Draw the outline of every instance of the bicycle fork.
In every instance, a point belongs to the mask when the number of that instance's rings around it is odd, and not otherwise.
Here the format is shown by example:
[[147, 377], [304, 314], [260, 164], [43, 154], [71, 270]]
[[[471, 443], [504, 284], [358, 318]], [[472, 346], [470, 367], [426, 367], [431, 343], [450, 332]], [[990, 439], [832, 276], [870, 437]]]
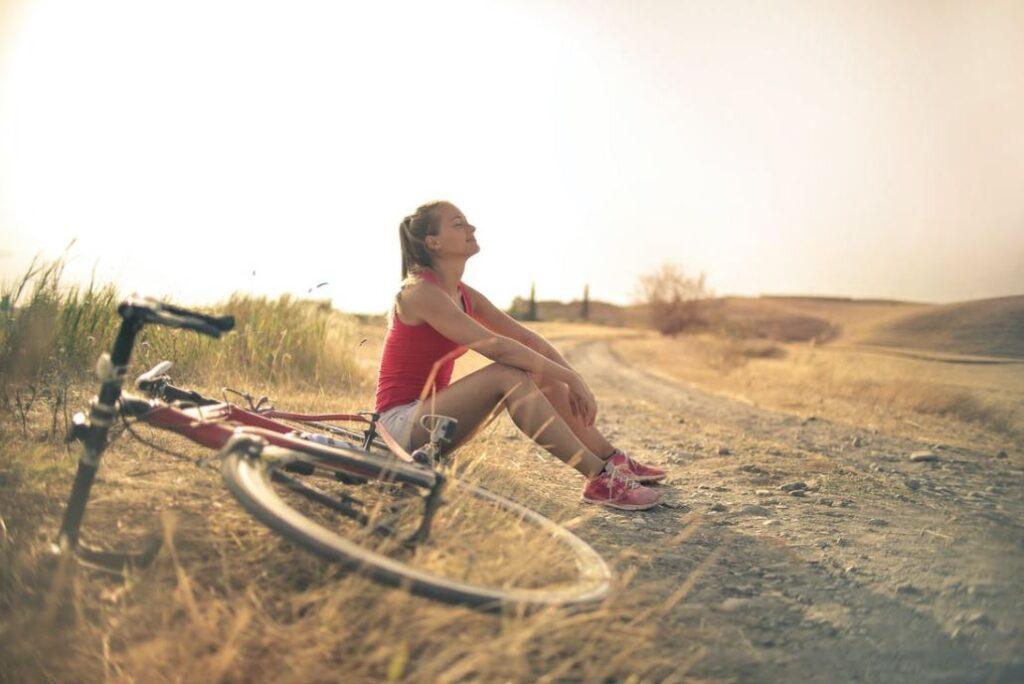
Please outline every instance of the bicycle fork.
[[423, 416], [433, 418], [434, 422], [430, 429], [430, 438], [427, 444], [414, 451], [412, 455], [413, 460], [434, 470], [436, 477], [435, 483], [424, 498], [424, 511], [422, 520], [418, 528], [410, 537], [405, 540], [405, 544], [414, 545], [426, 541], [429, 535], [432, 522], [437, 511], [443, 502], [442, 493], [447, 483], [447, 476], [442, 472], [436, 469], [437, 456], [441, 450], [443, 444], [450, 442], [454, 437], [457, 424], [457, 420], [450, 417], [438, 415]]
[[117, 417], [117, 405], [131, 350], [137, 334], [142, 326], [137, 319], [130, 317], [123, 319], [111, 354], [104, 353], [97, 362], [96, 373], [102, 384], [98, 394], [91, 403], [88, 416], [81, 412], [74, 414], [69, 441], [80, 441], [82, 446], [75, 477], [57, 538], [56, 549], [60, 554], [72, 553], [91, 563], [109, 568], [146, 564], [155, 556], [160, 544], [151, 542], [141, 553], [119, 553], [96, 550], [82, 544], [79, 537], [86, 507], [102, 455], [108, 443], [108, 433]]
[[102, 386], [91, 404], [88, 417], [80, 413], [76, 414], [70, 438], [82, 442], [83, 446], [74, 481], [55, 546], [58, 553], [73, 553], [84, 560], [111, 570], [123, 570], [126, 565], [148, 564], [155, 555], [160, 543], [150, 543], [142, 553], [127, 554], [94, 550], [82, 544], [79, 535], [89, 496], [107, 440], [109, 431], [117, 417], [123, 381], [137, 335], [146, 323], [186, 329], [217, 338], [234, 327], [234, 318], [230, 316], [216, 317], [194, 312], [146, 298], [132, 297], [121, 303], [116, 310], [122, 319], [111, 353], [102, 354], [95, 369]]

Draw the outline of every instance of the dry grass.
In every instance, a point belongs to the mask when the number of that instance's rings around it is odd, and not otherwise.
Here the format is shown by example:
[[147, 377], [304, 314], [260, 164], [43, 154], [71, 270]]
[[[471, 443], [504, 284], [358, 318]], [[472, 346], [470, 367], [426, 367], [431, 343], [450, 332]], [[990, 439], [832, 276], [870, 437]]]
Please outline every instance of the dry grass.
[[[286, 542], [245, 514], [227, 493], [216, 470], [194, 467], [188, 460], [207, 453], [173, 435], [145, 433], [153, 442], [189, 457], [182, 461], [121, 436], [106, 453], [82, 531], [86, 540], [105, 546], [132, 547], [156, 526], [165, 542], [154, 566], [125, 578], [108, 575], [50, 555], [78, 453], [63, 446], [49, 403], [37, 402], [0, 413], [0, 682], [71, 681], [330, 681], [377, 682], [681, 680], [700, 655], [698, 645], [667, 653], [657, 647], [659, 638], [680, 629], [654, 621], [686, 597], [698, 575], [676, 578], [674, 585], [627, 593], [637, 565], [655, 550], [637, 546], [611, 562], [619, 571], [614, 595], [590, 611], [557, 610], [492, 615], [439, 604], [347, 574]], [[303, 303], [235, 298], [222, 307], [240, 318], [240, 332], [218, 343], [164, 330], [147, 337], [130, 373], [165, 357], [177, 362], [176, 380], [211, 395], [225, 380], [273, 395], [278, 406], [294, 409], [365, 409], [371, 405], [372, 375], [382, 330]], [[8, 370], [33, 357], [31, 372], [4, 375], [9, 394], [53, 386], [53, 368], [63, 368], [64, 408], [84, 409], [95, 383], [76, 367], [108, 345], [117, 321], [99, 312], [117, 299], [112, 288], [70, 292], [59, 287], [59, 269], [41, 274], [43, 280], [18, 307], [10, 306], [3, 340]], [[564, 557], [545, 537], [526, 538], [503, 518], [486, 527], [484, 517], [457, 515], [440, 521], [435, 536], [448, 531], [449, 553], [427, 553], [417, 561], [434, 570], [501, 581], [558, 582]], [[576, 527], [589, 524], [576, 506], [557, 505], [577, 483], [536, 476], [535, 458], [523, 440], [511, 445], [497, 424], [460, 453], [460, 473]], [[96, 334], [71, 353], [61, 339], [79, 342], [84, 328], [64, 325], [74, 309]], [[473, 542], [470, 558], [462, 534]]]
[[882, 320], [860, 332], [859, 340], [865, 343], [922, 349], [951, 353], [1024, 358], [1024, 296], [1011, 296], [935, 306], [899, 317]]
[[[236, 329], [218, 341], [187, 331], [150, 326], [143, 330], [136, 343], [133, 362], [147, 367], [167, 358], [176, 364], [176, 377], [195, 383], [214, 379], [223, 384], [242, 384], [259, 391], [269, 387], [322, 387], [338, 389], [371, 383], [372, 377], [359, 355], [359, 322], [331, 309], [328, 303], [300, 301], [284, 296], [275, 300], [235, 294], [213, 311], [236, 316]], [[52, 438], [66, 430], [69, 409], [68, 392], [89, 377], [100, 352], [107, 351], [120, 323], [115, 307], [121, 298], [113, 285], [66, 286], [61, 280], [63, 263], [59, 261], [33, 264], [16, 282], [2, 286], [0, 295], [0, 408], [14, 412], [21, 420], [23, 434], [27, 434], [27, 416], [42, 405], [50, 415], [49, 434]]]
[[926, 424], [929, 434], [942, 435], [954, 442], [964, 439], [966, 427], [991, 438], [1020, 442], [1024, 435], [1024, 364], [965, 365], [887, 355], [856, 348], [835, 348], [732, 340], [711, 335], [695, 335], [667, 341], [650, 335], [616, 343], [616, 348], [635, 363], [658, 368], [662, 373], [720, 392], [780, 409], [830, 417], [853, 424], [872, 425], [903, 432], [915, 427], [917, 435]]
[[[365, 380], [364, 373], [353, 360], [358, 341], [355, 336], [356, 321], [331, 309], [329, 302], [301, 301], [284, 295], [276, 300], [235, 293], [213, 311], [235, 315], [237, 328], [218, 341], [192, 332], [152, 326], [145, 328], [136, 343], [136, 358], [145, 364], [172, 358], [180, 372], [196, 380], [214, 378], [287, 386], [320, 386], [345, 387]], [[18, 281], [4, 285], [0, 293], [2, 324], [0, 330], [0, 394], [4, 397], [32, 386], [47, 387], [82, 379], [90, 372], [99, 353], [108, 349], [120, 323], [115, 307], [121, 298], [113, 285], [79, 287], [62, 284], [63, 262], [34, 263]]]
[[[617, 344], [617, 348], [640, 365], [653, 366], [672, 376], [716, 391], [777, 408], [824, 415], [854, 424], [881, 426], [898, 433], [926, 431], [952, 441], [962, 440], [969, 429], [971, 439], [1023, 441], [1024, 431], [1024, 362], [985, 365], [952, 358], [947, 353], [1019, 356], [1024, 297], [1010, 297], [941, 306], [900, 302], [808, 297], [765, 297], [712, 299], [708, 304], [719, 313], [718, 333], [691, 334], [675, 340], [658, 339], [648, 334]], [[885, 351], [856, 345], [869, 342], [913, 349], [947, 352], [946, 359], [930, 352], [908, 353], [904, 359]], [[786, 340], [810, 340], [810, 344], [790, 343]], [[826, 333], [813, 332], [820, 326]]]
[[[653, 620], [684, 598], [697, 577], [678, 577], [678, 584], [664, 589], [653, 606], [621, 591], [592, 611], [546, 610], [531, 614], [490, 615], [438, 604], [349, 575], [288, 544], [249, 518], [226, 493], [215, 470], [199, 469], [122, 438], [107, 453], [86, 521], [87, 539], [126, 546], [156, 524], [166, 541], [155, 566], [123, 580], [51, 558], [45, 548], [55, 532], [75, 457], [54, 443], [30, 445], [6, 422], [0, 464], [4, 527], [0, 557], [0, 681], [358, 681], [583, 681], [682, 678], [680, 664], [699, 652], [659, 653]], [[559, 508], [551, 492], [564, 484], [529, 479], [531, 460], [511, 458], [505, 435], [493, 432], [459, 454], [473, 477], [565, 521], [581, 511]], [[506, 548], [498, 535], [478, 555], [503, 558], [505, 576], [544, 573], [550, 557], [540, 547]], [[641, 546], [615, 562], [620, 571], [617, 590], [631, 583], [632, 567], [647, 551]], [[285, 395], [278, 403], [299, 408], [322, 405], [322, 394]], [[158, 443], [193, 456], [204, 452], [172, 435], [155, 435]], [[333, 398], [342, 406], [358, 405], [363, 396], [349, 394]]]

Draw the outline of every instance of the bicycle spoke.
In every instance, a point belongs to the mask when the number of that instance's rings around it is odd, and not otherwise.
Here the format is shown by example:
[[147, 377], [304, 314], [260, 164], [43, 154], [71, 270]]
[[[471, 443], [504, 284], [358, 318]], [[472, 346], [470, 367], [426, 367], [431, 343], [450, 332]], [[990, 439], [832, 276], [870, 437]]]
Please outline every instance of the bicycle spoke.
[[[362, 506], [341, 503], [344, 486], [328, 477], [314, 486], [274, 473], [286, 461], [278, 460], [262, 469], [281, 503], [300, 517], [289, 517], [268, 498], [263, 497], [258, 486], [251, 489], [258, 501], [267, 501], [274, 516], [264, 521], [278, 520], [283, 527], [272, 524], [277, 530], [296, 530], [296, 539], [318, 553], [336, 549], [346, 557], [359, 559], [355, 568], [376, 575], [386, 573], [392, 583], [411, 581], [414, 592], [447, 586], [442, 596], [476, 596], [475, 603], [489, 606], [503, 592], [518, 596], [585, 598], [602, 597], [607, 589], [607, 569], [591, 549], [563, 529], [523, 507], [447, 476], [440, 502], [430, 519], [429, 534], [422, 536], [428, 493], [425, 488], [371, 480], [357, 489]], [[248, 473], [233, 481], [248, 489]], [[238, 459], [225, 460], [226, 472], [231, 472]], [[256, 459], [247, 473], [262, 472]]]

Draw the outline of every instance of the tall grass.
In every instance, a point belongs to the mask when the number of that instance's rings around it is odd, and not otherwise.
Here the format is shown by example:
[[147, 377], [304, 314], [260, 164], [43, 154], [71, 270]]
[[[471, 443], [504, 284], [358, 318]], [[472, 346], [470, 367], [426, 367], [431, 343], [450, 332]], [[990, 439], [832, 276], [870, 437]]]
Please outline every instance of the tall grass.
[[[190, 382], [218, 384], [239, 383], [258, 388], [269, 385], [336, 389], [358, 385], [367, 379], [355, 359], [355, 337], [353, 320], [331, 309], [328, 303], [304, 301], [285, 296], [275, 299], [234, 294], [212, 311], [236, 316], [236, 329], [218, 341], [189, 331], [148, 326], [137, 339], [133, 371], [166, 359], [175, 363], [175, 377]], [[54, 428], [71, 386], [87, 379], [100, 353], [109, 349], [121, 321], [115, 310], [121, 296], [113, 284], [78, 286], [64, 284], [62, 259], [48, 262], [33, 262], [22, 277], [0, 289], [0, 402], [5, 408], [16, 407], [24, 426], [27, 413], [43, 402], [52, 409]]]
[[[31, 681], [121, 681], [298, 682], [641, 681], [680, 680], [701, 652], [682, 637], [688, 630], [663, 618], [687, 594], [697, 574], [658, 582], [656, 599], [632, 580], [638, 561], [686, 540], [652, 535], [612, 560], [621, 577], [612, 596], [593, 610], [491, 615], [439, 604], [347, 574], [286, 542], [258, 524], [234, 503], [214, 470], [191, 467], [123, 436], [105, 452], [102, 474], [89, 505], [82, 538], [107, 547], [130, 548], [152, 527], [155, 511], [163, 511], [165, 545], [153, 567], [119, 579], [50, 557], [46, 549], [56, 533], [74, 464], [73, 453], [10, 433], [0, 441], [0, 683]], [[286, 298], [271, 300], [235, 295], [215, 310], [237, 316], [237, 330], [218, 342], [184, 331], [150, 328], [137, 344], [136, 369], [166, 357], [178, 363], [177, 377], [273, 384], [298, 409], [321, 398], [320, 389], [349, 384], [330, 397], [342, 405], [354, 405], [360, 394], [353, 323], [325, 306]], [[50, 384], [58, 368], [71, 384], [92, 390], [89, 368], [117, 331], [114, 287], [62, 288], [59, 263], [31, 269], [7, 294], [0, 351], [3, 387], [11, 396]], [[423, 565], [452, 576], [487, 571], [493, 578], [542, 578], [554, 568], [547, 536], [517, 540], [515, 519], [495, 518], [493, 535], [482, 519], [464, 518], [462, 503], [449, 489], [450, 516], [438, 514], [434, 535], [444, 534], [446, 520], [477, 531], [475, 545], [453, 533], [430, 546]], [[577, 511], [577, 491], [549, 474], [564, 466], [537, 462], [525, 447], [511, 459], [509, 442], [499, 434], [481, 436], [459, 457], [483, 484], [583, 529], [591, 520]], [[143, 436], [169, 451], [198, 458], [210, 452], [176, 436], [150, 431]], [[37, 435], [47, 418], [35, 410], [26, 416], [31, 435]], [[668, 633], [677, 646], [670, 650], [658, 642]], [[368, 488], [358, 496], [384, 498]], [[0, 415], [0, 437], [10, 421]]]
[[117, 323], [116, 306], [116, 289], [112, 286], [97, 287], [94, 282], [85, 287], [61, 287], [62, 261], [41, 264], [33, 263], [19, 281], [0, 290], [0, 311], [4, 319], [0, 332], [0, 388], [42, 383], [69, 375], [77, 375], [88, 359], [98, 348], [98, 342], [111, 339]]

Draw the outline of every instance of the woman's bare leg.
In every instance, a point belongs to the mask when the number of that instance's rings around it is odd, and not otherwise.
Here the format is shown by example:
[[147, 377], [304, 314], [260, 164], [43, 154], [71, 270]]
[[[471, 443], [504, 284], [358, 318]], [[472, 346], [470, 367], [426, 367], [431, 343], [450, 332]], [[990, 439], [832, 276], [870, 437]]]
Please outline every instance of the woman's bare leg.
[[415, 414], [411, 441], [413, 450], [428, 441], [430, 435], [419, 423], [419, 417], [430, 412], [458, 419], [455, 437], [448, 451], [464, 443], [496, 410], [507, 409], [513, 422], [528, 436], [545, 449], [586, 476], [593, 477], [600, 473], [605, 464], [577, 436], [526, 372], [501, 364], [493, 363], [457, 381], [424, 401]]
[[573, 414], [572, 408], [569, 398], [569, 389], [566, 384], [556, 381], [545, 383], [536, 383], [555, 409], [580, 440], [584, 444], [597, 456], [603, 460], [609, 458], [615, 449], [595, 426], [588, 426], [582, 418]]

